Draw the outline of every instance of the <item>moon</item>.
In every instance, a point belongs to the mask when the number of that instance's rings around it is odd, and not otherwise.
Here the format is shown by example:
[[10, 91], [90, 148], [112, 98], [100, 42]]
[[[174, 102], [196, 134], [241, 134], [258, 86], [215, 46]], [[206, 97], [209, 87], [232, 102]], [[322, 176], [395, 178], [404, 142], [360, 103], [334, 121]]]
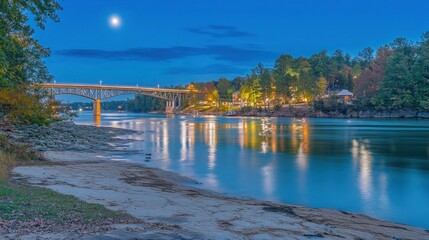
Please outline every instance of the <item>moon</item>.
[[110, 19], [110, 25], [113, 27], [119, 27], [121, 25], [121, 21], [119, 17], [117, 16], [112, 16]]

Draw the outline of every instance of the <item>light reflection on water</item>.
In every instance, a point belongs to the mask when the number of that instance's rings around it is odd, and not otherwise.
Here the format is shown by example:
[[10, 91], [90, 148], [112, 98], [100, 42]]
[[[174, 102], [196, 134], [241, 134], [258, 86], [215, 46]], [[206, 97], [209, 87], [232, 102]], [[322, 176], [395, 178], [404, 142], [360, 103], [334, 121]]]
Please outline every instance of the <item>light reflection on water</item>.
[[[196, 179], [202, 182], [204, 187], [228, 194], [307, 205], [313, 207], [332, 208], [362, 213], [387, 220], [429, 228], [429, 152], [429, 121], [403, 120], [321, 119], [260, 118], [190, 117], [123, 113], [103, 113], [100, 125], [137, 130], [144, 133], [127, 137], [142, 140], [131, 143], [130, 149], [144, 151], [139, 155], [126, 157], [131, 161], [176, 172]], [[76, 121], [82, 123], [93, 124], [91, 112], [83, 113]], [[152, 153], [151, 162], [144, 162], [144, 153]]]

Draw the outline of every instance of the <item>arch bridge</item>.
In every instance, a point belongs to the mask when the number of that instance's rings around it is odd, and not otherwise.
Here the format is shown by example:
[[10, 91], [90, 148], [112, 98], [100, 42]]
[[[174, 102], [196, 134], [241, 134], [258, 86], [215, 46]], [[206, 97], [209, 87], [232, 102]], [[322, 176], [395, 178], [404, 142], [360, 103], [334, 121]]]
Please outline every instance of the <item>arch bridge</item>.
[[176, 109], [181, 107], [182, 101], [186, 95], [193, 93], [197, 93], [199, 92], [188, 90], [171, 89], [161, 88], [135, 87], [131, 86], [119, 86], [99, 85], [77, 84], [40, 84], [40, 87], [48, 90], [51, 94], [55, 95], [68, 94], [81, 96], [93, 100], [93, 108], [94, 116], [101, 116], [101, 108], [100, 103], [102, 100], [117, 96], [128, 94], [139, 94], [149, 96], [166, 100], [166, 113], [173, 113]]

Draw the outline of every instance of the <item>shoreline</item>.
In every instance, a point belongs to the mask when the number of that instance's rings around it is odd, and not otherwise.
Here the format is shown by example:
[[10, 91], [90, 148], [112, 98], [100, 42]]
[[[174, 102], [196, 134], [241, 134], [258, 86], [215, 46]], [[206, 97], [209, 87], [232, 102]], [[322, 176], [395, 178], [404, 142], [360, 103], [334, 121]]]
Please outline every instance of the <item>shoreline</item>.
[[[304, 105], [300, 105], [296, 106], [291, 106], [283, 107], [277, 110], [266, 110], [262, 108], [258, 109], [254, 108], [246, 112], [237, 109], [237, 114], [234, 116], [243, 117], [280, 117], [293, 118], [297, 117], [304, 118], [345, 118], [368, 119], [429, 119], [429, 112], [421, 112], [414, 110], [401, 109], [397, 110], [368, 110], [354, 111], [348, 110], [344, 112], [334, 111], [323, 112], [319, 110], [315, 110], [312, 106]], [[225, 116], [227, 112], [220, 112], [210, 111], [208, 112], [197, 112], [201, 115], [206, 115]], [[176, 114], [180, 115], [195, 115], [194, 111], [190, 110], [185, 110]]]
[[[105, 132], [114, 132], [110, 137], [111, 144], [102, 146], [96, 145], [89, 150], [79, 149], [56, 149], [56, 146], [48, 147], [44, 154], [49, 161], [60, 163], [52, 166], [23, 166], [15, 168], [13, 172], [33, 185], [46, 187], [65, 194], [70, 194], [88, 202], [101, 204], [112, 210], [125, 212], [144, 221], [146, 225], [127, 225], [128, 230], [118, 229], [103, 233], [103, 236], [122, 236], [126, 233], [136, 237], [160, 238], [209, 239], [281, 239], [287, 237], [293, 239], [321, 238], [338, 239], [374, 238], [381, 239], [420, 239], [429, 238], [429, 231], [420, 228], [382, 221], [364, 215], [329, 209], [317, 209], [301, 206], [227, 196], [197, 187], [192, 186], [196, 181], [178, 174], [129, 162], [111, 160], [111, 155], [118, 152], [131, 153], [122, 149], [127, 140], [113, 140], [116, 136], [134, 131], [120, 129], [116, 130], [102, 127], [98, 134]], [[85, 132], [94, 127], [85, 126]], [[147, 227], [148, 223], [153, 226], [151, 231]], [[73, 127], [80, 128], [81, 124]]]

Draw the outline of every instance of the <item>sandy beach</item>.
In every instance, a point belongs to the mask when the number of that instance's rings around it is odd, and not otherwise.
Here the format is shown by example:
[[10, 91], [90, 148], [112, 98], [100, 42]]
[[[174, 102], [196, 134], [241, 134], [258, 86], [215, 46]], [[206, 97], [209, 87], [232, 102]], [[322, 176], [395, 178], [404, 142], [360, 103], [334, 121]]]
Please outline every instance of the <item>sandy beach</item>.
[[[123, 130], [70, 125], [66, 129], [75, 128], [73, 132], [80, 132], [76, 129], [84, 128], [82, 134], [94, 128], [93, 137], [109, 133], [110, 138], [104, 137], [106, 141], [110, 139], [109, 143], [98, 144], [91, 149], [80, 149], [80, 140], [73, 140], [74, 145], [60, 143], [68, 140], [63, 138], [50, 145], [48, 140], [43, 141], [45, 159], [60, 163], [47, 166], [22, 166], [14, 169], [15, 177], [14, 181], [26, 181], [33, 185], [49, 188], [61, 193], [75, 196], [82, 200], [103, 205], [112, 210], [125, 212], [142, 220], [142, 224], [122, 224], [110, 226], [112, 230], [78, 236], [84, 239], [315, 239], [319, 238], [330, 239], [429, 239], [429, 231], [422, 229], [378, 220], [364, 215], [328, 209], [320, 209], [226, 196], [210, 191], [201, 189], [198, 182], [171, 172], [150, 168], [125, 161], [114, 161], [112, 156], [120, 151], [124, 154], [133, 154], [122, 149], [125, 141], [114, 138], [115, 135], [124, 134]], [[12, 234], [3, 237], [7, 239], [31, 239], [37, 237], [44, 239], [69, 239], [77, 237], [72, 233], [38, 235], [30, 234], [18, 236]], [[57, 136], [63, 129], [60, 125], [57, 130], [50, 133]], [[84, 141], [86, 146], [92, 143], [90, 137]], [[14, 136], [22, 136], [25, 132], [21, 130]], [[57, 147], [63, 144], [67, 149]], [[80, 138], [77, 133], [74, 138]], [[45, 138], [50, 139], [49, 133]]]

